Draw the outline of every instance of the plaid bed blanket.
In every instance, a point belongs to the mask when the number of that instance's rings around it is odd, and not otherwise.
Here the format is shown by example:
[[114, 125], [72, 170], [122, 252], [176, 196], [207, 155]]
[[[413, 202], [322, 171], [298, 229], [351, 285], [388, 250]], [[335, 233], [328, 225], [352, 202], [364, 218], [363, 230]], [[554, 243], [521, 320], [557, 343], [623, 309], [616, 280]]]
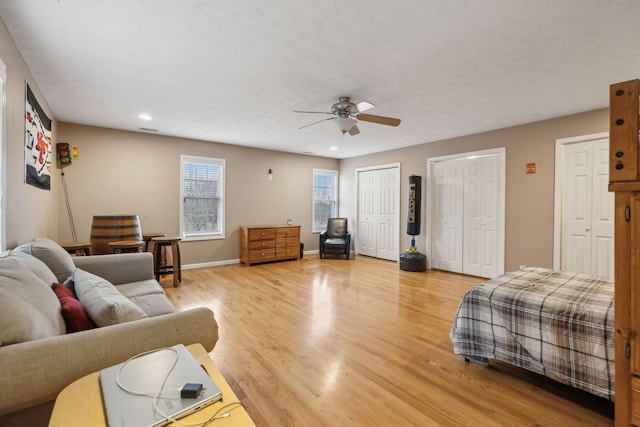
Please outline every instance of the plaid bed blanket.
[[472, 358], [498, 359], [538, 373], [562, 383], [584, 390], [598, 396], [614, 401], [614, 290], [613, 281], [591, 276], [532, 267], [508, 273], [486, 282], [476, 285], [467, 292], [459, 306], [450, 334], [456, 354]]

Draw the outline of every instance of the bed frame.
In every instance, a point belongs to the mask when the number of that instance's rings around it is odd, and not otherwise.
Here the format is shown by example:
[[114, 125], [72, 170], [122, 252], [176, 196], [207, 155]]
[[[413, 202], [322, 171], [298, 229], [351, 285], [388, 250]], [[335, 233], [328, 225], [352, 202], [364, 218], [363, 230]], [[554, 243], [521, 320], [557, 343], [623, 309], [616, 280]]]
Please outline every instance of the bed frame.
[[615, 426], [619, 427], [633, 425], [640, 426], [640, 232], [640, 151], [639, 147], [640, 101], [640, 79], [610, 85], [610, 148], [609, 191], [615, 193], [615, 337], [616, 376]]
[[508, 272], [496, 278], [476, 285], [465, 294], [459, 306], [450, 334], [454, 347], [454, 352], [469, 360], [487, 363], [493, 358], [540, 374], [559, 382], [610, 400], [614, 400], [614, 285], [612, 280], [586, 275], [539, 268], [525, 268], [518, 271]]

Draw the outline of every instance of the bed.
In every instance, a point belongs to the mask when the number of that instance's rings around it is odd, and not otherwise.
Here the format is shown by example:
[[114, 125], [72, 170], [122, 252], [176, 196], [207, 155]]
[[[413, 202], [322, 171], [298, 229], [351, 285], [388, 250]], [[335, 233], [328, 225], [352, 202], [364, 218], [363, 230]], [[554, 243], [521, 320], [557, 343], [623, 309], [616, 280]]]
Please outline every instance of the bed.
[[614, 401], [614, 290], [613, 281], [597, 277], [533, 267], [506, 273], [494, 279], [476, 285], [467, 292], [460, 303], [450, 334], [455, 353], [469, 359], [488, 363], [490, 359], [500, 360], [526, 369], [609, 400]]

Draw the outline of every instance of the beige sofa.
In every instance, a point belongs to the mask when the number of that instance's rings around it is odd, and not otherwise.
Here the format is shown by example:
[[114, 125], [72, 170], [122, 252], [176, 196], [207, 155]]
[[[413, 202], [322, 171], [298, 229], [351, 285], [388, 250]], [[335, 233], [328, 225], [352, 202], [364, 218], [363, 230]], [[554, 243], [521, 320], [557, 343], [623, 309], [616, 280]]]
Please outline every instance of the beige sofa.
[[[60, 246], [48, 239], [37, 239], [0, 256], [0, 426], [47, 426], [56, 396], [66, 385], [87, 374], [123, 361], [143, 351], [178, 344], [200, 343], [209, 351], [213, 350], [218, 337], [217, 323], [211, 310], [204, 307], [176, 313], [162, 288], [154, 278], [152, 255], [148, 253], [71, 257]], [[68, 333], [69, 310], [53, 290], [52, 283], [65, 283], [66, 287], [75, 289], [77, 297], [74, 307], [80, 302], [87, 317], [97, 328]]]

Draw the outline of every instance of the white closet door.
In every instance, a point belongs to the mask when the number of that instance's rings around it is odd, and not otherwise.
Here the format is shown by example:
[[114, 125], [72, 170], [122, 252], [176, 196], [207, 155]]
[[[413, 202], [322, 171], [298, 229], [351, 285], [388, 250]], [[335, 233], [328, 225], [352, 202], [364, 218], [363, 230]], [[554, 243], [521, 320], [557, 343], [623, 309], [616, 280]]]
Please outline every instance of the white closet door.
[[615, 206], [614, 193], [608, 191], [609, 177], [609, 140], [594, 141], [593, 154], [593, 164], [594, 176], [593, 181], [592, 232], [592, 264], [591, 274], [609, 278], [614, 278], [614, 212]]
[[433, 169], [434, 191], [434, 201], [435, 211], [433, 217], [433, 243], [434, 255], [433, 260], [435, 268], [462, 273], [463, 223], [463, 161], [457, 160], [438, 162]]
[[498, 256], [499, 250], [498, 233], [498, 222], [499, 162], [498, 156], [488, 156], [484, 157], [470, 158], [464, 161], [464, 203], [463, 264], [462, 273], [484, 277], [496, 277], [499, 273]]
[[504, 155], [491, 153], [434, 162], [431, 167], [432, 193], [431, 215], [432, 253], [431, 261], [434, 268], [483, 277], [493, 278], [504, 272], [504, 241], [503, 237], [504, 217], [502, 213], [504, 202], [503, 186], [504, 174]]
[[358, 208], [358, 232], [357, 236], [358, 248], [357, 254], [376, 256], [376, 242], [377, 238], [376, 233], [377, 229], [376, 225], [377, 221], [376, 216], [375, 198], [376, 184], [376, 171], [362, 171], [358, 173], [358, 189], [359, 193]]
[[569, 144], [564, 147], [564, 176], [562, 204], [561, 270], [613, 278], [613, 238], [614, 228], [613, 223], [614, 205], [613, 194], [608, 192], [608, 140], [601, 140]]
[[483, 201], [482, 158], [469, 159], [464, 161], [464, 221], [463, 244], [463, 272], [467, 274], [479, 276], [482, 269], [483, 257], [482, 237], [483, 229], [482, 225], [483, 217]]
[[399, 256], [398, 246], [399, 242], [399, 173], [399, 167], [392, 167], [358, 172], [358, 231], [357, 240], [358, 254], [370, 256], [397, 261]]
[[567, 146], [564, 151], [566, 185], [563, 186], [563, 210], [565, 222], [562, 251], [561, 269], [566, 271], [588, 273], [591, 256], [591, 209], [592, 203], [591, 199], [592, 191], [592, 147], [590, 142], [572, 144]]
[[500, 193], [502, 174], [501, 164], [499, 156], [495, 155], [482, 158], [482, 186], [481, 237], [481, 249], [482, 261], [479, 276], [493, 278], [503, 273], [503, 262], [500, 255], [502, 253], [500, 239], [502, 234], [499, 229], [501, 221], [500, 206], [501, 206]]
[[377, 192], [378, 196], [376, 201], [377, 207], [377, 250], [376, 256], [379, 258], [397, 261], [399, 256], [398, 245], [399, 236], [398, 231], [398, 219], [399, 197], [398, 193], [399, 183], [399, 168], [391, 168], [389, 169], [383, 169], [373, 172], [377, 172]]

